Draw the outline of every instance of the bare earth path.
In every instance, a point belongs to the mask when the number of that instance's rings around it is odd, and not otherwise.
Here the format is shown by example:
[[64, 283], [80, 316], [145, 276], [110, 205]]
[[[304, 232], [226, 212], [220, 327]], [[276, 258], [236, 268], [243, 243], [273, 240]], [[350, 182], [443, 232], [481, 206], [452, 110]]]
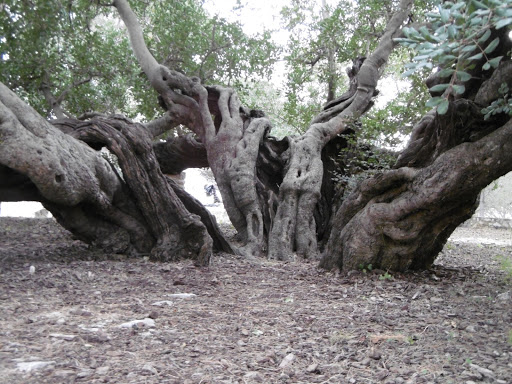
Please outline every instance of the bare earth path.
[[[360, 271], [347, 274], [336, 274], [319, 271], [312, 262], [282, 264], [262, 260], [258, 266], [227, 255], [217, 255], [210, 269], [197, 269], [191, 263], [158, 264], [132, 258], [101, 254], [76, 241], [50, 219], [24, 219], [0, 218], [0, 383], [389, 383], [512, 383], [512, 283], [508, 282], [498, 260], [511, 255], [512, 242], [489, 246], [482, 238], [512, 239], [512, 232], [487, 229], [479, 239], [478, 231], [464, 228], [448, 243], [438, 264], [429, 272], [389, 276], [383, 271]], [[120, 326], [134, 320], [143, 320], [130, 327]]]

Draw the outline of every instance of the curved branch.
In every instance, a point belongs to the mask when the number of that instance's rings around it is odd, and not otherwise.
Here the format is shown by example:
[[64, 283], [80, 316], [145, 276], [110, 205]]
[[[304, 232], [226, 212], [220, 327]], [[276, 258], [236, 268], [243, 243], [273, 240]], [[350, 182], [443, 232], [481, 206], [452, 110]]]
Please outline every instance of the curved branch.
[[376, 90], [377, 82], [388, 59], [392, 51], [396, 44], [393, 39], [400, 33], [402, 25], [407, 18], [410, 10], [413, 4], [413, 0], [401, 0], [398, 9], [387, 23], [386, 29], [375, 50], [363, 63], [357, 75], [357, 91], [352, 102], [346, 109], [337, 116], [321, 126], [321, 137], [324, 137], [324, 142], [328, 141], [345, 130], [347, 118], [356, 118], [362, 114], [367, 110]]
[[138, 61], [147, 77], [148, 77], [153, 86], [157, 72], [160, 66], [147, 47], [143, 36], [142, 29], [135, 14], [126, 0], [114, 0], [113, 4], [117, 9], [121, 17], [127, 28], [131, 44]]

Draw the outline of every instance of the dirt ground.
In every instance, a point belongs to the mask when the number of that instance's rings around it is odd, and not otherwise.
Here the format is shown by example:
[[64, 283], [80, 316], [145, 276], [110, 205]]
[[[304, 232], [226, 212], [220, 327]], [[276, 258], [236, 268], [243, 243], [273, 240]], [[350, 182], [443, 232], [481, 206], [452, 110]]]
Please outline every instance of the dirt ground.
[[[313, 262], [278, 263], [262, 260], [259, 265], [228, 255], [216, 255], [210, 268], [198, 269], [189, 262], [166, 264], [100, 253], [73, 239], [51, 219], [28, 219], [0, 218], [0, 383], [378, 383], [512, 383], [512, 286], [500, 264], [512, 251], [512, 232], [492, 229], [479, 230], [464, 228], [450, 240], [434, 268], [427, 272], [389, 275], [384, 271], [360, 271], [338, 274], [318, 270]], [[498, 245], [488, 244], [488, 239], [507, 240]]]

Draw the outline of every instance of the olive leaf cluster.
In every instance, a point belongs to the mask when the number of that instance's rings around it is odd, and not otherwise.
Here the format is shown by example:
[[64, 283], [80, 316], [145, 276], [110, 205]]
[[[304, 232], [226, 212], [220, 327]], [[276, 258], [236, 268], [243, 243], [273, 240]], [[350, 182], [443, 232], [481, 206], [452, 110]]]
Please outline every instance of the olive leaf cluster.
[[447, 1], [438, 4], [437, 11], [426, 14], [428, 23], [418, 28], [408, 27], [403, 30], [405, 37], [395, 39], [402, 45], [412, 49], [418, 54], [406, 66], [407, 70], [402, 75], [406, 77], [419, 70], [440, 68], [438, 75], [442, 83], [434, 85], [430, 89], [431, 94], [442, 94], [432, 97], [427, 103], [427, 107], [437, 107], [437, 114], [445, 114], [448, 109], [450, 99], [465, 92], [465, 83], [472, 78], [471, 71], [481, 64], [481, 71], [487, 71], [498, 66], [503, 57], [493, 55], [500, 42], [500, 37], [493, 37], [493, 31], [509, 26], [512, 22], [512, 0], [460, 0], [455, 2]]
[[502, 96], [494, 101], [487, 107], [482, 110], [485, 120], [489, 119], [492, 116], [497, 114], [504, 113], [511, 115], [512, 113], [512, 98], [509, 93], [510, 89], [506, 83], [502, 83], [497, 92]]

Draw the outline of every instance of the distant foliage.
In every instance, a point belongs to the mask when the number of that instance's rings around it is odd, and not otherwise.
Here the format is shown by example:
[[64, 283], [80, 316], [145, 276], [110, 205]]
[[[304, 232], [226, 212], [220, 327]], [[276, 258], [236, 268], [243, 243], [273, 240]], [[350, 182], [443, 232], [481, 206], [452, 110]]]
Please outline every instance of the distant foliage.
[[[418, 29], [412, 28], [403, 28], [405, 37], [396, 39], [404, 46], [414, 49], [418, 54], [406, 65], [407, 71], [402, 75], [409, 76], [416, 71], [425, 68], [432, 69], [437, 67], [442, 69], [438, 75], [444, 80], [441, 84], [437, 84], [430, 88], [431, 93], [442, 93], [442, 95], [433, 97], [427, 102], [427, 107], [437, 107], [438, 114], [445, 114], [448, 109], [450, 98], [455, 95], [462, 95], [465, 91], [464, 83], [472, 78], [470, 71], [476, 67], [476, 63], [483, 63], [481, 69], [486, 71], [497, 67], [504, 56], [493, 57], [493, 53], [500, 43], [499, 37], [491, 38], [493, 29], [497, 30], [509, 26], [512, 22], [512, 0], [460, 0], [456, 2], [446, 1], [438, 6], [437, 12], [431, 12], [427, 14], [428, 23]], [[510, 108], [507, 100], [506, 106], [501, 102], [493, 108], [484, 111], [487, 117], [496, 112], [498, 107], [510, 114]]]
[[[127, 38], [125, 29], [113, 7], [98, 5], [103, 2], [84, 0], [63, 1], [57, 0], [8, 0], [0, 4], [0, 80], [45, 116], [54, 119], [57, 106], [68, 116], [78, 116], [89, 111], [104, 113], [122, 113], [130, 117], [138, 116], [144, 120], [151, 120], [163, 114], [156, 101], [156, 94], [150, 86], [146, 77], [142, 75]], [[270, 76], [279, 51], [266, 30], [255, 36], [247, 36], [239, 23], [229, 22], [221, 17], [210, 17], [203, 8], [200, 0], [160, 0], [156, 1], [132, 1], [134, 9], [141, 21], [148, 47], [160, 63], [191, 76], [198, 76], [206, 83], [217, 83], [234, 86], [240, 81]]]

